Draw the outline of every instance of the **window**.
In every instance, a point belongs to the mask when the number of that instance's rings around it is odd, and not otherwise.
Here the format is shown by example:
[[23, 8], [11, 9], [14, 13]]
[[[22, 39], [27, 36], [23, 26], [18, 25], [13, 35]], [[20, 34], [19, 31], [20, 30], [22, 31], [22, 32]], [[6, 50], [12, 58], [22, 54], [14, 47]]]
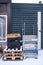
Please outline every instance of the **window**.
[[0, 15], [0, 42], [7, 42], [7, 35], [6, 37], [7, 33], [7, 15]]

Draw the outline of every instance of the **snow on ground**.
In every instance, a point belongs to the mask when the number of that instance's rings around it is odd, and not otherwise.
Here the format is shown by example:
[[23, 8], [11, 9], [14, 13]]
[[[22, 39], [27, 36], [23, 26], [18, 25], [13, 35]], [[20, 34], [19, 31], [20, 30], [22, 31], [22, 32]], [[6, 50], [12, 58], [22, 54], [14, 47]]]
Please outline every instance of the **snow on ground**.
[[38, 55], [38, 59], [30, 58], [25, 59], [22, 61], [3, 61], [1, 58], [0, 61], [0, 65], [43, 65], [43, 50], [40, 50]]

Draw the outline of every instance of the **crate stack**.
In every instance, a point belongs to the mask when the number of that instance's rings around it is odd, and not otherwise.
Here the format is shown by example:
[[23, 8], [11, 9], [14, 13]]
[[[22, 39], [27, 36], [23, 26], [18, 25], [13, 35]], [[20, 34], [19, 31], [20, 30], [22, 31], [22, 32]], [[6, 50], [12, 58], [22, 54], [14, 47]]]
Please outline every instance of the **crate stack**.
[[21, 35], [18, 33], [14, 33], [16, 34], [7, 34], [7, 47], [11, 49], [13, 48], [16, 49], [16, 48], [20, 49], [20, 43]]
[[8, 34], [7, 37], [7, 47], [4, 49], [3, 54], [3, 59], [5, 60], [9, 59], [14, 60], [18, 59], [23, 60], [23, 55], [22, 46], [20, 46], [20, 39], [21, 35], [19, 34]]
[[24, 35], [23, 38], [23, 54], [24, 58], [37, 58], [38, 54], [38, 49], [37, 36], [35, 35]]

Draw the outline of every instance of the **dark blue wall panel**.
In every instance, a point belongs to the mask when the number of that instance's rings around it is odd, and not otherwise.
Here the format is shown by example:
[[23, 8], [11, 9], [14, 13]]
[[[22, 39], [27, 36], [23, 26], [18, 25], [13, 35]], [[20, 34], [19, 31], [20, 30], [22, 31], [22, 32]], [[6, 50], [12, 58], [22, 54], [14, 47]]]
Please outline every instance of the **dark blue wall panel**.
[[40, 11], [42, 12], [42, 17], [41, 21], [42, 25], [42, 32], [41, 30], [42, 34], [42, 40], [41, 38], [42, 44], [42, 49], [43, 47], [43, 4], [26, 4], [22, 3], [24, 4], [20, 3], [22, 4], [18, 3], [13, 3], [11, 6], [11, 11], [12, 9], [11, 13], [12, 12], [11, 16], [12, 14], [11, 21], [11, 27], [10, 32], [13, 33], [20, 33], [22, 36], [22, 28], [24, 28], [24, 21], [25, 23], [25, 34], [30, 35], [35, 34], [33, 35], [37, 35], [37, 12]]

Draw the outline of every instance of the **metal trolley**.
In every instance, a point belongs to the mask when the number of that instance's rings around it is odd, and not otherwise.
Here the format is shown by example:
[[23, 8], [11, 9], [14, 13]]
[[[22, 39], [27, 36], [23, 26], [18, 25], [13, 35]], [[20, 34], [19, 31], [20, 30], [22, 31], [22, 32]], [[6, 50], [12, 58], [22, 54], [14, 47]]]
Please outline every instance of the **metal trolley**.
[[23, 35], [23, 50], [24, 58], [37, 58], [38, 56], [38, 43], [37, 36], [35, 35]]

